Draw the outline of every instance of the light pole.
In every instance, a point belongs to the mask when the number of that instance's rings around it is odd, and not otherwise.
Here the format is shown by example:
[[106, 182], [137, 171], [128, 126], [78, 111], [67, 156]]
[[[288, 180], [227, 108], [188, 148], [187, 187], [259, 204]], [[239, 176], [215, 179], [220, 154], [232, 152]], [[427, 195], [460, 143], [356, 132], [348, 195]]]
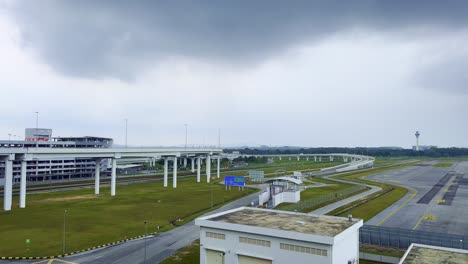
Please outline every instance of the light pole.
[[211, 190], [211, 208], [213, 208], [213, 184], [214, 183], [210, 182]]
[[67, 211], [65, 208], [64, 212], [64, 216], [63, 220], [64, 218], [63, 227], [63, 235], [62, 248], [62, 252], [63, 256], [65, 254], [65, 250], [66, 246], [65, 245], [66, 225], [66, 215]]
[[188, 125], [186, 124], [184, 124], [185, 128], [185, 148], [187, 148], [187, 137], [188, 135], [187, 136], [188, 132], [188, 128], [187, 130]]
[[144, 221], [145, 229], [144, 244], [144, 264], [146, 264], [147, 250], [147, 240], [146, 242], [147, 238], [147, 221]]
[[128, 146], [127, 143], [128, 141], [127, 142], [128, 137], [127, 139], [128, 133], [128, 120], [126, 117], [125, 122], [125, 148], [129, 147]]
[[11, 141], [11, 138], [12, 134], [8, 134], [9, 138], [9, 141]]

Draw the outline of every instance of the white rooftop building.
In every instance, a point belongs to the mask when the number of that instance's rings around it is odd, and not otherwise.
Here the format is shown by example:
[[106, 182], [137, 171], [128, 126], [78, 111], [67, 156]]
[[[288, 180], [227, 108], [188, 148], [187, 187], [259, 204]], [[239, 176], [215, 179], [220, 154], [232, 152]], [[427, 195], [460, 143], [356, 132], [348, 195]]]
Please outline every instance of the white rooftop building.
[[200, 228], [200, 264], [261, 264], [300, 263], [329, 264], [358, 263], [359, 255], [359, 228], [364, 224], [361, 219], [344, 218], [283, 211], [243, 207], [199, 218], [195, 222]]

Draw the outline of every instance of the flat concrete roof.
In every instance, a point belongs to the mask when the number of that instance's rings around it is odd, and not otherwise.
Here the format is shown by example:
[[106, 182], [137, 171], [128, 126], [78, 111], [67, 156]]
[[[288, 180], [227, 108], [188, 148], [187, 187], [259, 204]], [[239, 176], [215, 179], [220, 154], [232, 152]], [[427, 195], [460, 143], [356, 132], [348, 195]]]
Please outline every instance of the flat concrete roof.
[[212, 221], [244, 225], [267, 228], [285, 231], [289, 231], [322, 236], [333, 237], [360, 221], [360, 219], [353, 219], [350, 221], [346, 218], [314, 215], [302, 213], [298, 213], [275, 210], [257, 209], [245, 207], [239, 210], [227, 212], [226, 214], [219, 215], [206, 219]]
[[429, 263], [446, 264], [464, 264], [468, 263], [468, 250], [460, 250], [448, 248], [437, 247], [415, 244], [413, 244], [409, 249], [400, 263], [405, 264]]

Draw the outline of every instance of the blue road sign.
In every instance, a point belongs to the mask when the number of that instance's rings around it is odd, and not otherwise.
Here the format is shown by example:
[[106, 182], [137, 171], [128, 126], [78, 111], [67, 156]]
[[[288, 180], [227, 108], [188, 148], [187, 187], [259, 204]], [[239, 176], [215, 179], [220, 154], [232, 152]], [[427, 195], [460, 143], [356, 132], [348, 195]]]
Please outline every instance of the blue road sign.
[[243, 176], [225, 176], [224, 181], [225, 185], [228, 186], [245, 186], [245, 177]]

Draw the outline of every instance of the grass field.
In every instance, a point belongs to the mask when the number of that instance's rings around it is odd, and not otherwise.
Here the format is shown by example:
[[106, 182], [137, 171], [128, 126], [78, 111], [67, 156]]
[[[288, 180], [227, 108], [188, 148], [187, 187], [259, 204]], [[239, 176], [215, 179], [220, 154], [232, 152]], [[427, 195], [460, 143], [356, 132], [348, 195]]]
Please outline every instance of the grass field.
[[[160, 232], [173, 228], [170, 222], [177, 219], [183, 219], [179, 224], [187, 222], [203, 211], [211, 209], [211, 203], [212, 191], [214, 204], [218, 205], [253, 192], [253, 189], [226, 191], [224, 187], [216, 184], [196, 183], [194, 178], [179, 179], [177, 189], [162, 187], [162, 182], [156, 182], [117, 186], [117, 193], [116, 197], [110, 197], [110, 188], [101, 188], [101, 196], [95, 196], [92, 189], [88, 189], [27, 195], [27, 209], [18, 209], [18, 201], [15, 197], [12, 211], [6, 212], [0, 211], [0, 256], [44, 256], [61, 254], [63, 233], [64, 211], [67, 210], [66, 217], [66, 252], [70, 252], [144, 234], [145, 230], [144, 221], [148, 222], [148, 233], [157, 231], [156, 227], [161, 226]], [[28, 251], [25, 243], [26, 238], [32, 240]]]
[[188, 264], [199, 263], [200, 259], [200, 242], [201, 241], [197, 240], [195, 242], [188, 246], [180, 250], [175, 254], [172, 256], [161, 262], [161, 264]]
[[438, 163], [431, 165], [434, 167], [438, 167], [443, 168], [450, 167], [454, 164], [453, 163], [445, 162], [440, 162], [442, 163]]

